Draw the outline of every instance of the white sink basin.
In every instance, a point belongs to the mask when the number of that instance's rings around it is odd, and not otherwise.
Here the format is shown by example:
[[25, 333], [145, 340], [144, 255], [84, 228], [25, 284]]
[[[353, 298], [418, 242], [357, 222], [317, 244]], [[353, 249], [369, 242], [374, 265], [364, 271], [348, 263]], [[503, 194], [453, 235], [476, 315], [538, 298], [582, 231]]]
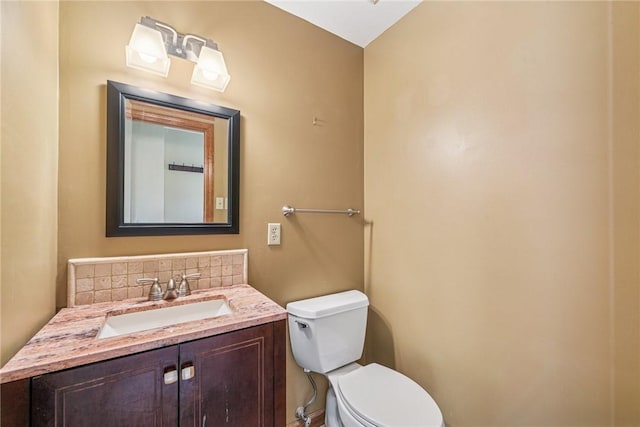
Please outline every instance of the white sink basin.
[[122, 314], [107, 317], [100, 331], [96, 338], [107, 338], [145, 330], [176, 325], [176, 324], [220, 316], [233, 313], [225, 299], [215, 299], [206, 301], [190, 303], [180, 305]]

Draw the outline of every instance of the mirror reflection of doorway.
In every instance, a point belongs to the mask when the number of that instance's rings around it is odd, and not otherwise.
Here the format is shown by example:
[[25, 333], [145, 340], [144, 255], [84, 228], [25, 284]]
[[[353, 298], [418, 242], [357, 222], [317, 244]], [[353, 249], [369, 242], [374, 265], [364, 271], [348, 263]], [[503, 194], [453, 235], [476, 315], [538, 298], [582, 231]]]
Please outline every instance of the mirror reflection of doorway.
[[124, 205], [124, 223], [214, 223], [214, 117], [188, 112], [178, 112], [173, 109], [127, 99], [126, 110], [125, 148], [124, 163], [125, 172]]

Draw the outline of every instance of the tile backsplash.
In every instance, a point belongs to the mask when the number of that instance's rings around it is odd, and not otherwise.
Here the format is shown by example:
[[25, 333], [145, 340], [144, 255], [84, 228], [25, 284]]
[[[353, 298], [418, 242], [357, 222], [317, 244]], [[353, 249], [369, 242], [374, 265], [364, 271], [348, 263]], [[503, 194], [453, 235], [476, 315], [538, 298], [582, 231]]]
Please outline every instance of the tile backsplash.
[[182, 274], [201, 273], [201, 279], [189, 279], [190, 289], [202, 289], [248, 283], [248, 249], [167, 254], [136, 256], [71, 259], [68, 263], [68, 294], [67, 303], [68, 307], [101, 302], [115, 301], [146, 296], [151, 285], [140, 285], [135, 281], [140, 278], [158, 278], [164, 290], [169, 279], [173, 277], [178, 285]]

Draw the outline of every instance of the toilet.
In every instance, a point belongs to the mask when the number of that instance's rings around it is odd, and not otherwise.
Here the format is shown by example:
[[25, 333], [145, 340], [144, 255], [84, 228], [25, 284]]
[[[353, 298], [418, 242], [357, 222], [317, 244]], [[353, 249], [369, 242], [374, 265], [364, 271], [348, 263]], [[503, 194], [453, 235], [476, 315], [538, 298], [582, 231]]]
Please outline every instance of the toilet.
[[307, 370], [325, 375], [329, 382], [326, 402], [325, 421], [326, 427], [428, 427], [444, 427], [442, 414], [433, 398], [418, 384], [401, 373], [375, 363], [363, 366], [357, 363], [363, 352], [368, 306], [368, 298], [361, 292], [353, 290], [288, 303], [286, 307], [293, 355], [298, 365]]

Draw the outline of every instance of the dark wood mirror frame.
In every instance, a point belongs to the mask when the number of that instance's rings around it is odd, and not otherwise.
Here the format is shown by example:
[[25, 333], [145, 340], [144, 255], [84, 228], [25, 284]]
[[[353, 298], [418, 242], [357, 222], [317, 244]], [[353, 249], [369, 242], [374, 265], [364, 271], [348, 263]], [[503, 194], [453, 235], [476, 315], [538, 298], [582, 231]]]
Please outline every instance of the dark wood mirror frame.
[[[239, 234], [239, 187], [240, 157], [239, 153], [240, 143], [240, 111], [202, 102], [111, 81], [107, 81], [107, 162], [106, 237], [212, 234]], [[124, 223], [124, 152], [125, 140], [126, 100], [143, 102], [224, 119], [228, 120], [228, 223]]]

